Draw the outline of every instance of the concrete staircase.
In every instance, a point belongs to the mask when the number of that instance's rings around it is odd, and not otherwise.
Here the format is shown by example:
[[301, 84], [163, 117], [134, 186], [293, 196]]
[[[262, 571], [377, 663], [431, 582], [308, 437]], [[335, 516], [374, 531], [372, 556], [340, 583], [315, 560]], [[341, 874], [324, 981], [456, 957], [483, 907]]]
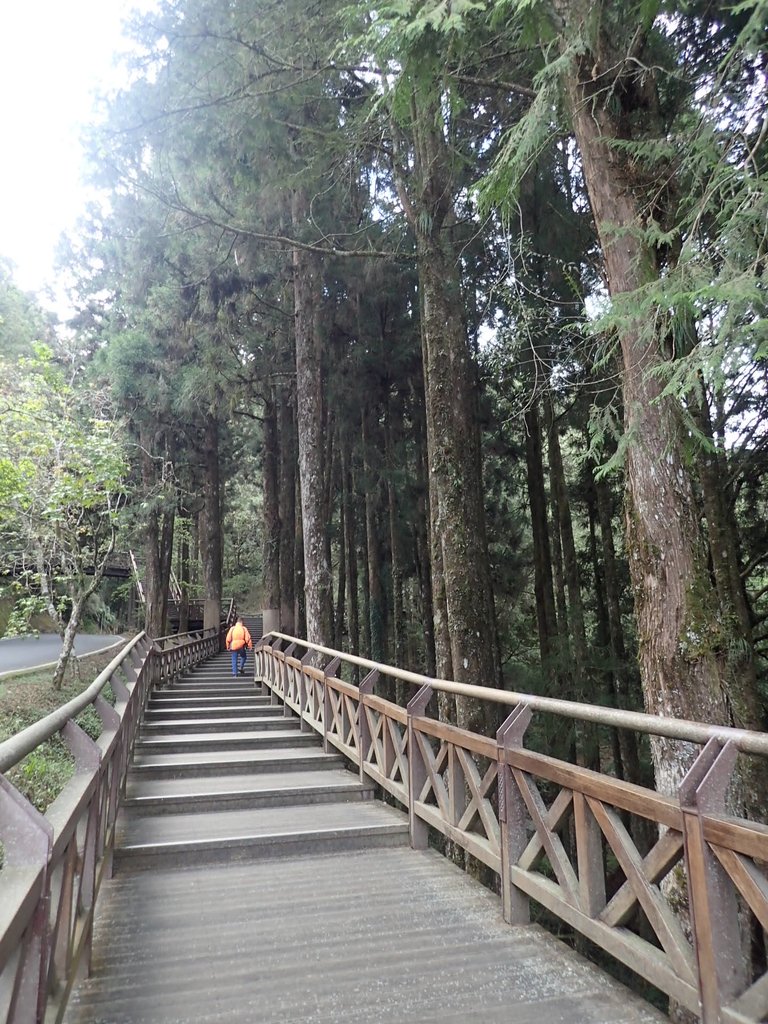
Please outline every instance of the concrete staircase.
[[63, 1024], [425, 1024], [662, 1024], [663, 1017], [537, 927], [509, 928], [501, 919], [498, 899], [432, 850], [410, 851], [406, 816], [379, 802], [337, 756], [323, 753], [317, 739], [259, 692], [251, 679], [231, 677], [230, 655], [223, 653], [149, 700], [118, 824], [114, 877], [103, 885], [95, 921], [91, 976], [74, 988]]
[[[300, 730], [299, 722], [259, 692], [251, 677], [231, 677], [231, 656], [225, 651], [180, 679], [172, 688], [154, 692], [148, 704], [127, 782], [125, 802], [118, 822], [115, 856], [116, 872], [168, 863], [193, 865], [310, 852], [323, 852], [406, 844], [408, 835], [406, 816], [371, 800], [373, 787], [361, 785], [356, 774], [345, 770], [342, 757], [323, 753], [317, 734]], [[253, 656], [249, 653], [248, 672], [253, 670]]]

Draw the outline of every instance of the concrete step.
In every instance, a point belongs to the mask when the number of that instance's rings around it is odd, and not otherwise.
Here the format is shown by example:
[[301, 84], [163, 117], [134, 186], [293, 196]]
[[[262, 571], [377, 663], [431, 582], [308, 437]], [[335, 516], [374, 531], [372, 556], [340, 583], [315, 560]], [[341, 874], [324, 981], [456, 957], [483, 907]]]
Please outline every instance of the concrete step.
[[201, 706], [187, 706], [177, 707], [171, 702], [160, 705], [150, 702], [144, 716], [145, 723], [176, 723], [181, 724], [199, 720], [203, 721], [212, 718], [234, 720], [270, 718], [276, 716], [284, 718], [282, 709], [269, 703], [247, 704], [236, 702], [229, 704], [212, 700]]
[[[157, 736], [169, 736], [187, 733], [204, 734], [210, 733], [225, 734], [259, 731], [285, 730], [294, 728], [290, 718], [286, 718], [281, 711], [278, 715], [273, 707], [272, 714], [231, 716], [226, 713], [215, 714], [211, 713], [204, 717], [159, 720], [149, 715], [145, 715], [141, 731], [142, 738], [146, 739]], [[300, 724], [296, 718], [295, 727]]]
[[321, 771], [331, 767], [338, 767], [344, 764], [344, 758], [338, 754], [325, 754], [318, 746], [301, 749], [281, 747], [267, 748], [242, 751], [198, 751], [194, 753], [173, 753], [153, 751], [135, 754], [129, 774], [129, 781], [134, 780], [181, 778], [196, 778], [254, 773], [289, 772], [299, 770]]
[[262, 696], [252, 682], [247, 684], [238, 684], [234, 682], [225, 684], [215, 685], [175, 686], [171, 689], [163, 691], [163, 695], [171, 699], [175, 697], [182, 699], [198, 698], [245, 697]]
[[195, 669], [187, 673], [180, 674], [174, 684], [175, 686], [195, 683], [196, 681], [221, 680], [240, 681], [247, 684], [250, 680], [252, 686], [252, 676], [253, 662], [250, 663], [251, 671], [248, 675], [248, 663], [244, 674], [233, 674], [229, 663], [225, 666], [220, 666], [216, 668]]
[[[231, 667], [231, 661], [228, 656], [226, 664], [214, 665], [205, 665], [196, 667], [187, 672], [180, 674], [179, 679], [183, 681], [193, 681], [199, 679], [222, 678], [233, 678]], [[249, 658], [246, 662], [246, 672], [249, 666], [253, 669], [253, 660]]]
[[224, 734], [187, 733], [170, 736], [162, 736], [147, 738], [140, 736], [134, 748], [136, 753], [143, 755], [155, 753], [193, 753], [201, 751], [234, 751], [245, 752], [273, 747], [317, 747], [318, 739], [316, 733], [300, 732], [298, 720], [292, 729], [288, 720], [282, 720], [282, 728], [263, 732], [231, 732]]
[[374, 786], [361, 784], [356, 774], [336, 767], [328, 767], [325, 771], [311, 770], [201, 777], [153, 780], [129, 778], [123, 806], [147, 814], [181, 813], [194, 811], [198, 813], [231, 809], [370, 800], [374, 795]]
[[[270, 696], [257, 691], [250, 695], [237, 693], [233, 695], [219, 694], [213, 697], [194, 695], [188, 695], [169, 690], [167, 691], [154, 691], [148, 702], [148, 708], [157, 709], [167, 708], [171, 709], [187, 707], [191, 708], [208, 706], [217, 703], [221, 706], [247, 706], [251, 707], [268, 706], [271, 702]], [[273, 706], [277, 707], [276, 702]]]
[[355, 803], [336, 803], [219, 811], [205, 814], [145, 815], [128, 808], [121, 812], [116, 826], [115, 871], [155, 868], [171, 862], [175, 867], [247, 860], [286, 857], [405, 845], [409, 836], [407, 815], [377, 802], [366, 801]]

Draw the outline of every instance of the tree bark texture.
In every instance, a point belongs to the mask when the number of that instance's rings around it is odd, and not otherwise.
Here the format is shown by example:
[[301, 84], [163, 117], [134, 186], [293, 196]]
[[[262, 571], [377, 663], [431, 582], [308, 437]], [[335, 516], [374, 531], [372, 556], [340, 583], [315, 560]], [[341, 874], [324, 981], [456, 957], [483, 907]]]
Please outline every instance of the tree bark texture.
[[[200, 530], [199, 534], [206, 613], [205, 628], [218, 627], [221, 615], [223, 556], [223, 540], [221, 510], [220, 454], [219, 449], [219, 421], [215, 414], [209, 413], [205, 416], [203, 442], [203, 506], [200, 517]], [[212, 620], [216, 611], [216, 622]]]
[[280, 592], [280, 620], [281, 630], [289, 635], [294, 635], [296, 619], [295, 599], [296, 591], [296, 563], [295, 554], [296, 520], [296, 476], [297, 456], [293, 389], [285, 389], [280, 396], [278, 403], [279, 449], [280, 458], [279, 473], [279, 510], [280, 532], [279, 570]]
[[[567, 486], [560, 445], [559, 430], [554, 411], [550, 403], [549, 416], [548, 445], [551, 488], [555, 521], [554, 526], [560, 541], [564, 582], [567, 593], [568, 620], [570, 624], [569, 637], [569, 654], [567, 672], [571, 680], [570, 691], [574, 699], [584, 702], [595, 702], [596, 696], [591, 690], [590, 681], [587, 677], [587, 646], [580, 575]], [[575, 728], [577, 760], [582, 766], [599, 771], [599, 748], [596, 728], [588, 723], [576, 723]]]
[[[175, 521], [175, 512], [168, 509], [163, 510], [151, 503], [144, 532], [144, 578], [145, 612], [144, 628], [150, 637], [164, 636], [166, 626]], [[146, 495], [150, 496], [156, 492], [161, 481], [157, 474], [158, 460], [155, 454], [156, 438], [147, 430], [141, 437], [141, 466], [143, 487]]]
[[[423, 364], [425, 383], [428, 467], [433, 558], [433, 600], [439, 617], [441, 592], [444, 596], [452, 678], [464, 682], [495, 687], [500, 681], [497, 638], [486, 533], [479, 429], [477, 419], [477, 374], [467, 337], [459, 265], [449, 233], [454, 219], [454, 198], [460, 186], [454, 178], [454, 161], [441, 125], [439, 90], [432, 84], [414, 82], [411, 97], [410, 137], [406, 143], [394, 124], [396, 186], [403, 208], [416, 237], [421, 311]], [[468, 728], [488, 726], [476, 702], [457, 701], [458, 724]], [[437, 628], [438, 673], [445, 674], [446, 662]], [[407, 172], [403, 149], [408, 145], [413, 166]]]
[[[623, 360], [624, 427], [629, 439], [626, 458], [626, 533], [639, 639], [639, 657], [646, 708], [649, 713], [752, 728], [759, 725], [753, 692], [728, 670], [729, 630], [721, 618], [708, 572], [692, 484], [684, 451], [684, 432], [675, 400], [662, 394], [663, 382], [655, 371], [663, 359], [661, 341], [646, 324], [628, 318], [619, 333]], [[610, 142], [627, 135], [616, 111], [607, 105], [600, 81], [603, 55], [589, 51], [574, 63], [566, 81], [575, 134], [582, 157], [585, 179], [603, 252], [611, 295], [637, 290], [657, 276], [654, 255], [642, 238], [642, 217], [631, 157]], [[657, 783], [663, 793], [674, 793], [696, 754], [692, 748], [658, 737], [652, 744]], [[568, 26], [585, 15], [582, 2], [557, 4]]]
[[391, 611], [391, 628], [393, 659], [395, 666], [405, 668], [405, 627], [403, 585], [404, 573], [401, 546], [401, 525], [394, 477], [395, 467], [395, 429], [390, 420], [392, 409], [388, 407], [385, 425], [385, 444], [387, 463], [387, 496], [391, 562], [391, 588], [392, 592]]
[[381, 485], [380, 462], [377, 454], [381, 449], [381, 441], [374, 413], [368, 408], [363, 415], [363, 436], [364, 474], [366, 482], [364, 499], [365, 503], [366, 553], [368, 568], [368, 611], [369, 617], [368, 634], [370, 638], [369, 656], [373, 661], [387, 662], [386, 639], [386, 602], [383, 575], [380, 529], [382, 489]]
[[278, 472], [278, 431], [276, 401], [273, 394], [269, 393], [264, 401], [263, 420], [263, 521], [262, 566], [263, 589], [262, 604], [265, 609], [278, 609], [280, 604], [280, 526]]
[[553, 683], [555, 676], [555, 656], [559, 646], [557, 618], [555, 604], [552, 564], [542, 450], [541, 426], [537, 400], [533, 400], [524, 417], [528, 499], [531, 516], [534, 562], [534, 587], [540, 652], [543, 668]]
[[430, 522], [427, 472], [425, 456], [424, 397], [422, 388], [418, 405], [418, 413], [414, 418], [414, 430], [416, 446], [416, 490], [417, 496], [416, 549], [421, 619], [424, 632], [423, 655], [426, 674], [433, 676], [437, 675], [436, 657], [434, 604], [433, 599], [430, 542], [431, 533]]
[[[301, 504], [304, 558], [304, 579], [307, 638], [312, 642], [328, 646], [332, 639], [332, 577], [327, 552], [325, 505], [325, 477], [323, 419], [322, 340], [320, 335], [319, 318], [322, 286], [320, 261], [316, 254], [300, 249], [293, 249], [293, 271], [297, 390], [297, 418]], [[309, 215], [309, 201], [303, 190], [297, 189], [292, 196], [292, 218], [295, 231], [303, 231]]]
[[358, 592], [357, 533], [357, 516], [356, 503], [353, 488], [353, 477], [351, 465], [352, 456], [348, 444], [342, 451], [343, 496], [345, 512], [344, 519], [344, 543], [346, 550], [346, 563], [347, 579], [346, 591], [348, 596], [348, 632], [351, 654], [358, 656], [360, 649]]
[[[479, 432], [475, 414], [475, 378], [464, 325], [458, 270], [454, 256], [437, 243], [422, 239], [419, 249], [419, 270], [424, 299], [424, 327], [425, 361], [427, 366], [428, 452], [430, 501], [434, 508], [435, 542], [440, 551], [453, 677], [459, 681], [490, 686], [499, 685], [496, 636], [485, 526]], [[473, 714], [463, 701], [457, 702], [458, 724], [471, 729]]]

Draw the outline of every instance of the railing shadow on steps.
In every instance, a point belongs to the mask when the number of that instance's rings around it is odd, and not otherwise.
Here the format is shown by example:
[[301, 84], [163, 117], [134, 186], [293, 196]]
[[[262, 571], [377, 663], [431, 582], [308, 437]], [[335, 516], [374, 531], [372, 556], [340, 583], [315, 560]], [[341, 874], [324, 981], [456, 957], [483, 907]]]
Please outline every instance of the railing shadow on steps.
[[[74, 982], [89, 970], [94, 909], [102, 882], [111, 875], [116, 817], [143, 710], [152, 687], [169, 685], [176, 676], [221, 650], [220, 628], [152, 639], [143, 632], [132, 638], [83, 693], [44, 718], [0, 744], [0, 773], [6, 773], [53, 736], [60, 735], [74, 758], [74, 775], [43, 815], [4, 776], [0, 774], [0, 839], [4, 859], [0, 873], [0, 1020], [6, 1024], [36, 1024], [61, 1020]], [[103, 727], [96, 741], [90, 738], [75, 720], [88, 707], [95, 708]], [[115, 698], [114, 708], [102, 695], [109, 685]], [[231, 601], [226, 621], [236, 612]]]
[[[726, 813], [726, 797], [738, 758], [768, 756], [768, 735], [427, 678], [272, 631], [256, 647], [255, 678], [301, 719], [301, 728], [312, 728], [322, 736], [325, 749], [336, 748], [408, 811], [412, 847], [425, 848], [430, 826], [472, 855], [498, 875], [503, 918], [514, 925], [529, 922], [530, 899], [701, 1018], [704, 1024], [747, 1024], [768, 1018], [768, 975], [764, 962], [749, 976], [742, 950], [745, 918], [757, 933], [768, 931], [768, 826]], [[524, 737], [536, 713], [693, 743], [698, 753], [675, 798], [526, 748]], [[510, 713], [493, 738], [482, 736], [433, 719], [427, 712], [431, 697], [439, 691], [508, 706]], [[418, 688], [405, 708], [372, 692], [378, 680], [385, 677]], [[671, 904], [673, 892], [688, 900], [689, 927], [683, 927]], [[636, 823], [652, 838], [638, 848]], [[341, 677], [359, 678], [361, 668], [366, 674], [359, 686]]]

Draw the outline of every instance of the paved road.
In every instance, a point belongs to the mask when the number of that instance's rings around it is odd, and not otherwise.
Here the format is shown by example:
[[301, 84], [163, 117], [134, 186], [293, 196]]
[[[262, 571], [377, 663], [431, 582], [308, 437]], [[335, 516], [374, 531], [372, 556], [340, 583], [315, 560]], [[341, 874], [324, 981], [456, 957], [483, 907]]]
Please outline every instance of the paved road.
[[[47, 665], [57, 660], [61, 649], [61, 640], [57, 634], [39, 634], [39, 636], [0, 639], [0, 676], [23, 669]], [[84, 634], [76, 637], [74, 649], [76, 654], [80, 655], [97, 651], [117, 643], [124, 638], [114, 635], [98, 635]]]

